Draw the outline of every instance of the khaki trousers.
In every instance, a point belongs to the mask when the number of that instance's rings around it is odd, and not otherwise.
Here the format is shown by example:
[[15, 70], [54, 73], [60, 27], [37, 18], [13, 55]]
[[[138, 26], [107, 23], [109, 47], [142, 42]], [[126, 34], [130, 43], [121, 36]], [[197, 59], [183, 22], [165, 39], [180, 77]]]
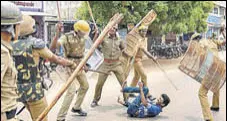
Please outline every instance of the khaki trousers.
[[[101, 71], [109, 73], [112, 72], [114, 73], [120, 85], [122, 85], [125, 80], [125, 78], [123, 70], [121, 63], [122, 62], [117, 61], [119, 62], [106, 63], [108, 62], [103, 62], [100, 68]], [[98, 81], [96, 85], [94, 97], [93, 101], [94, 101], [98, 102], [101, 98], [102, 89], [106, 80], [108, 76], [109, 75], [103, 74], [100, 73], [98, 79]], [[128, 94], [123, 93], [124, 100], [127, 101], [128, 97]]]
[[143, 81], [144, 86], [148, 87], [147, 86], [147, 75], [145, 74], [143, 66], [141, 61], [136, 61], [138, 62], [134, 62], [134, 75], [133, 80], [131, 84], [132, 87], [135, 87], [137, 84], [140, 78], [141, 78], [142, 83]]
[[[209, 90], [202, 84], [201, 85], [199, 91], [199, 96], [198, 94], [200, 101], [201, 105], [204, 119], [207, 120], [214, 121], [213, 118], [212, 114], [211, 113], [210, 106], [208, 100], [207, 94]], [[217, 92], [213, 93], [212, 107], [216, 108], [219, 107], [219, 101], [220, 91], [218, 90]]]
[[[83, 101], [89, 87], [89, 85], [87, 81], [85, 72], [84, 71], [80, 71], [76, 77], [76, 78], [71, 84], [67, 90], [66, 94], [63, 101], [61, 108], [58, 114], [57, 119], [60, 120], [65, 119], [67, 113], [74, 97], [76, 93], [76, 81], [78, 81], [80, 85], [80, 88], [79, 88], [76, 101], [73, 107], [75, 109], [79, 109], [77, 110], [81, 109], [81, 105]], [[72, 73], [69, 69], [67, 72], [67, 76], [69, 77]]]
[[[37, 101], [29, 102], [24, 103], [26, 107], [30, 113], [31, 116], [33, 121], [37, 121], [36, 120], [38, 117], [44, 110], [48, 105], [45, 97], [43, 97], [43, 98]], [[43, 121], [47, 121], [48, 119], [47, 115], [43, 120]]]

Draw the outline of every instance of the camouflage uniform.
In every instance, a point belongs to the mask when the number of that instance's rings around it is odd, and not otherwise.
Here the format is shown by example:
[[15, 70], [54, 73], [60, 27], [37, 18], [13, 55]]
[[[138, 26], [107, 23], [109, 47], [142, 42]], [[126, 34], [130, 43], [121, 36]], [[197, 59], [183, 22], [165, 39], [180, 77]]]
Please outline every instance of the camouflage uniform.
[[[199, 94], [198, 94], [202, 108], [203, 115], [205, 120], [207, 120], [214, 121], [210, 110], [207, 94], [209, 90], [204, 86], [204, 83], [206, 83], [206, 80], [203, 80], [199, 90]], [[216, 40], [203, 40], [199, 42], [201, 43], [201, 44], [206, 47], [214, 53], [214, 55], [218, 57], [218, 45], [219, 45], [223, 42]], [[215, 108], [219, 108], [219, 101], [220, 91], [218, 90], [217, 92], [213, 93], [212, 107], [211, 105], [211, 107]]]
[[[101, 65], [100, 70], [108, 73], [113, 72], [117, 78], [121, 86], [125, 80], [124, 71], [123, 73], [123, 68], [120, 61], [119, 62], [119, 58], [121, 55], [121, 49], [125, 48], [124, 47], [124, 43], [116, 37], [112, 38], [106, 37], [102, 43], [100, 47], [101, 47], [101, 50], [104, 56], [104, 61]], [[98, 81], [96, 85], [94, 98], [93, 101], [97, 102], [100, 100], [103, 86], [108, 76], [109, 75], [103, 74], [99, 74]], [[126, 102], [127, 98], [127, 96], [125, 93], [124, 95], [124, 99]]]
[[[18, 98], [17, 91], [17, 84], [16, 86], [17, 78], [17, 71], [14, 64], [12, 56], [12, 53], [13, 49], [11, 45], [3, 40], [1, 40], [1, 119], [2, 117], [4, 121], [5, 120], [10, 121], [8, 120], [7, 119], [6, 112], [8, 112], [14, 110], [16, 111], [17, 105], [16, 99]], [[16, 119], [12, 119], [11, 121], [15, 120]]]
[[[14, 50], [13, 55], [15, 59], [15, 64], [18, 71], [18, 80], [17, 85], [18, 87], [19, 97], [18, 101], [23, 102], [30, 113], [33, 120], [36, 120], [38, 117], [47, 106], [47, 102], [44, 96], [44, 88], [43, 90], [40, 74], [38, 67], [39, 59], [41, 57], [48, 59], [52, 58], [52, 53], [46, 46], [45, 48], [45, 43], [43, 40], [35, 38], [31, 36], [29, 36], [21, 39], [12, 43]], [[45, 117], [44, 121], [47, 121], [47, 117]]]
[[[62, 106], [58, 114], [58, 115], [57, 119], [60, 120], [65, 119], [67, 113], [71, 103], [76, 93], [76, 81], [78, 81], [80, 85], [80, 87], [78, 91], [78, 95], [75, 103], [73, 107], [75, 110], [79, 110], [81, 109], [81, 105], [83, 101], [87, 91], [89, 87], [89, 85], [87, 81], [85, 71], [83, 70], [81, 70], [77, 75], [75, 79], [67, 90]], [[85, 38], [79, 38], [78, 35], [73, 32], [68, 32], [70, 33], [67, 33], [60, 38], [59, 41], [63, 46], [64, 50], [64, 56], [68, 59], [74, 61], [77, 65], [81, 61], [84, 55], [85, 49]], [[73, 73], [74, 69], [70, 68], [67, 68], [67, 74], [69, 78], [72, 73]]]

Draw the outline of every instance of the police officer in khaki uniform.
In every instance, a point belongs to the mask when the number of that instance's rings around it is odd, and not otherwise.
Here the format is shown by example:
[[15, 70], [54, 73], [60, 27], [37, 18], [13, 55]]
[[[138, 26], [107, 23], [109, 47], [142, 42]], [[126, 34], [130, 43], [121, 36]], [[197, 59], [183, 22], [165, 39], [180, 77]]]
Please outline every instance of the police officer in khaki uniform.
[[[123, 50], [125, 45], [124, 45], [123, 41], [120, 40], [116, 33], [118, 28], [118, 25], [116, 25], [109, 31], [108, 35], [101, 44], [100, 48], [104, 56], [104, 61], [101, 66], [100, 69], [101, 71], [106, 72], [108, 73], [113, 72], [117, 78], [121, 86], [125, 80], [125, 78], [122, 66], [120, 61], [119, 58], [121, 55], [122, 50]], [[98, 81], [96, 85], [94, 97], [93, 101], [91, 105], [93, 107], [97, 106], [98, 104], [99, 99], [100, 101], [103, 86], [108, 76], [107, 74], [99, 74]], [[128, 95], [124, 94], [124, 100], [127, 101], [127, 96]]]
[[16, 5], [10, 2], [2, 1], [1, 2], [1, 121], [17, 121], [17, 119], [15, 116], [17, 107], [17, 103], [16, 99], [18, 98], [17, 92], [17, 88], [16, 84], [17, 80], [17, 72], [14, 63], [13, 59], [12, 54], [13, 49], [10, 43], [11, 41], [12, 40], [17, 39], [19, 31], [19, 25], [22, 21], [22, 15], [20, 11]]
[[[47, 59], [52, 62], [54, 62], [60, 64], [64, 66], [77, 66], [73, 62], [57, 56], [52, 53], [45, 45], [45, 42], [42, 40], [31, 36], [33, 35], [35, 31], [34, 27], [35, 25], [35, 21], [32, 17], [27, 15], [23, 15], [23, 21], [20, 26], [20, 36], [19, 40], [12, 43], [13, 49], [14, 47], [13, 55], [15, 60], [15, 64], [18, 71], [18, 80], [17, 85], [18, 87], [19, 97], [18, 101], [23, 102], [26, 107], [30, 113], [32, 118], [32, 120], [36, 120], [38, 117], [44, 110], [48, 105], [46, 99], [44, 95], [44, 87], [43, 87], [38, 66], [40, 57]], [[47, 117], [45, 117], [44, 121], [47, 121]]]
[[[213, 94], [212, 106], [210, 108], [209, 105], [207, 94], [209, 90], [203, 85], [206, 83], [206, 80], [202, 80], [201, 86], [200, 87], [198, 96], [199, 96], [200, 101], [202, 109], [203, 115], [205, 121], [214, 121], [213, 117], [210, 110], [217, 111], [219, 111], [219, 98], [220, 94], [219, 90]], [[226, 41], [214, 40], [214, 38], [213, 38], [209, 40], [205, 40], [205, 39], [200, 41], [201, 37], [202, 38], [200, 34], [196, 33], [190, 38], [193, 40], [199, 40], [202, 46], [206, 47], [214, 53], [214, 55], [218, 57], [218, 46], [226, 43]]]
[[[145, 52], [143, 52], [147, 50], [147, 40], [146, 33], [147, 35], [148, 26], [142, 25], [138, 28], [139, 32], [139, 34], [145, 39], [142, 39], [139, 45], [139, 47], [136, 54], [134, 62], [134, 75], [131, 85], [131, 87], [135, 87], [140, 79], [141, 78], [142, 83], [143, 81], [144, 86], [148, 86], [147, 83], [147, 76], [145, 72], [144, 73], [144, 69], [142, 63], [143, 62], [141, 62]], [[148, 94], [148, 98], [152, 97], [151, 96], [149, 92]], [[153, 58], [154, 57], [149, 57], [152, 55], [148, 55], [146, 54], [149, 58]], [[131, 94], [130, 94], [130, 96], [135, 96]]]
[[[67, 33], [60, 38], [57, 43], [57, 37], [53, 40], [50, 49], [55, 49], [61, 46], [62, 45], [64, 49], [64, 56], [68, 59], [72, 60], [73, 61], [78, 65], [84, 56], [85, 48], [85, 41], [87, 36], [88, 36], [90, 29], [89, 25], [86, 21], [82, 20], [78, 20], [74, 25], [74, 31]], [[75, 113], [77, 113], [81, 116], [85, 116], [88, 114], [81, 109], [81, 105], [83, 101], [87, 91], [89, 87], [89, 85], [86, 78], [86, 74], [84, 70], [81, 70], [77, 75], [75, 79], [70, 86], [67, 91], [61, 108], [58, 114], [57, 120], [62, 121], [64, 121], [70, 105], [73, 99], [76, 92], [76, 81], [78, 81], [80, 85], [76, 101], [71, 111]], [[72, 68], [67, 68], [67, 74], [69, 78], [72, 73], [73, 73], [74, 69]], [[57, 27], [58, 26], [57, 34], [59, 34], [60, 29], [62, 25], [58, 23]]]

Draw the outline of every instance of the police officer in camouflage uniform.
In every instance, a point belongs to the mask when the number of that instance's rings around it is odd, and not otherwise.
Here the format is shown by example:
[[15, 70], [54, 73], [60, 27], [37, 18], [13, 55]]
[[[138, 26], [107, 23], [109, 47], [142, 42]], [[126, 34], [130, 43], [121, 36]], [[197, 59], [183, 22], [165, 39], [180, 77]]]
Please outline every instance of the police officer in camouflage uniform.
[[[18, 101], [23, 102], [26, 107], [30, 113], [32, 118], [32, 120], [36, 120], [38, 117], [44, 110], [48, 105], [46, 99], [44, 95], [44, 87], [43, 87], [38, 66], [40, 60], [38, 59], [41, 57], [47, 59], [52, 62], [55, 62], [62, 65], [67, 66], [77, 66], [72, 61], [66, 60], [53, 54], [45, 45], [46, 45], [44, 41], [40, 39], [38, 39], [32, 36], [32, 35], [35, 31], [34, 27], [35, 25], [35, 21], [32, 17], [27, 15], [23, 15], [23, 21], [20, 26], [20, 36], [19, 41], [16, 41], [12, 43], [12, 45], [14, 49], [13, 54], [15, 61], [16, 68], [18, 72], [18, 80], [17, 85], [18, 87], [19, 97]], [[45, 117], [44, 121], [47, 121], [47, 117]]]
[[[66, 35], [61, 36], [57, 43], [57, 37], [53, 40], [50, 49], [55, 49], [61, 46], [62, 45], [64, 49], [64, 56], [69, 59], [73, 61], [78, 65], [84, 56], [85, 48], [85, 42], [86, 38], [84, 37], [88, 37], [90, 30], [89, 24], [86, 21], [82, 20], [78, 20], [74, 25], [74, 31], [64, 34]], [[57, 120], [62, 121], [64, 121], [70, 105], [76, 93], [76, 81], [78, 81], [80, 85], [76, 101], [71, 111], [75, 113], [77, 113], [81, 116], [85, 116], [88, 114], [81, 109], [81, 105], [83, 101], [87, 91], [89, 87], [89, 85], [86, 78], [86, 74], [84, 70], [80, 70], [75, 79], [70, 86], [67, 91], [61, 108], [58, 114]], [[73, 68], [66, 68], [68, 77], [72, 74], [75, 69]], [[58, 24], [57, 34], [59, 34], [59, 32], [62, 26], [61, 24]]]
[[22, 21], [22, 15], [20, 11], [16, 5], [10, 2], [2, 1], [1, 2], [1, 121], [17, 121], [16, 117], [15, 116], [17, 107], [17, 103], [16, 99], [18, 98], [17, 92], [17, 88], [16, 84], [17, 80], [17, 72], [14, 63], [12, 55], [13, 48], [10, 44], [11, 40], [16, 39], [18, 35], [19, 31], [19, 25]]
[[[123, 41], [120, 40], [116, 33], [118, 28], [118, 25], [116, 25], [109, 31], [108, 35], [101, 44], [101, 50], [104, 56], [104, 61], [100, 67], [101, 71], [106, 72], [113, 72], [117, 78], [121, 86], [125, 80], [125, 78], [122, 66], [120, 61], [119, 58], [120, 57], [125, 45], [124, 45]], [[98, 101], [100, 100], [103, 86], [108, 76], [108, 75], [100, 73], [98, 79], [95, 90], [94, 98], [92, 103], [91, 106], [94, 107], [98, 105]], [[128, 95], [124, 94], [124, 101], [127, 101], [127, 96]]]

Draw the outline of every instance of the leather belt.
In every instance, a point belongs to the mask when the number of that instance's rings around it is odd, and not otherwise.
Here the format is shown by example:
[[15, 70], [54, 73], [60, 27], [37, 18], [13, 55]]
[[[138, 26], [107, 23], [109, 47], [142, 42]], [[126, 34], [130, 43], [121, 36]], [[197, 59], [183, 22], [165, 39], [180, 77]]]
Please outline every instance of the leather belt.
[[111, 63], [119, 61], [119, 59], [104, 59], [104, 62]]
[[84, 57], [82, 56], [72, 56], [68, 55], [67, 58], [78, 59], [80, 59]]
[[142, 56], [135, 56], [135, 58], [142, 58]]

